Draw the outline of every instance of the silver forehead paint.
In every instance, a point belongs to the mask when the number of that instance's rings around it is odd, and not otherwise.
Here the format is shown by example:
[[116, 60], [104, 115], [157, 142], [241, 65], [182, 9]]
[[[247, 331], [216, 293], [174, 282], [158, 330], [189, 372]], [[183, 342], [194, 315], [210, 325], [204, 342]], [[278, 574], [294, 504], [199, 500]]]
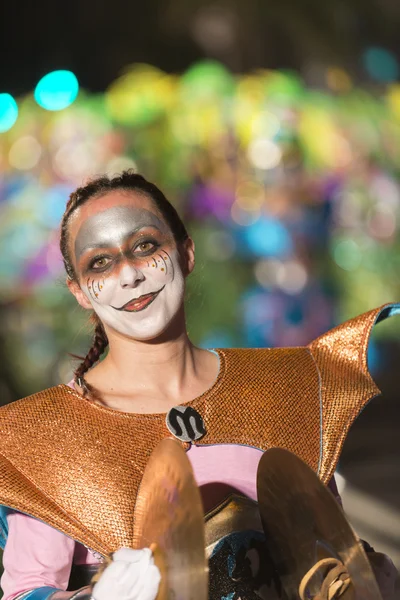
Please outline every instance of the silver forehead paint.
[[169, 233], [168, 226], [155, 214], [150, 211], [130, 206], [115, 206], [90, 217], [83, 223], [78, 232], [75, 243], [75, 252], [76, 260], [78, 260], [85, 250], [100, 247], [121, 247], [128, 237], [137, 231], [144, 227], [149, 226], [155, 227], [163, 233]]

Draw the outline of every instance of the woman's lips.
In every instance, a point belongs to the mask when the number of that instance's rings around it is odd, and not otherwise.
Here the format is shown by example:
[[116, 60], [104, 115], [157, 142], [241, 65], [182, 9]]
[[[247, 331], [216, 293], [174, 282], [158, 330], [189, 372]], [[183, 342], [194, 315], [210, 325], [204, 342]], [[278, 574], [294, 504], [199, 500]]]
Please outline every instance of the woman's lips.
[[165, 287], [164, 285], [161, 289], [156, 292], [151, 293], [143, 295], [136, 299], [131, 300], [120, 308], [112, 307], [116, 309], [115, 310], [131, 312], [139, 312], [143, 310], [149, 306], [155, 299], [158, 295]]

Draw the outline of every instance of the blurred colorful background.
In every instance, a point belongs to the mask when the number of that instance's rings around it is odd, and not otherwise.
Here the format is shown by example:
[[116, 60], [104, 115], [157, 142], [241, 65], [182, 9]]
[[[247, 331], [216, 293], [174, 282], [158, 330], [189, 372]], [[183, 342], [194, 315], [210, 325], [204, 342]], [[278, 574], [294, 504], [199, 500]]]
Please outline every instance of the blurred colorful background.
[[[69, 193], [91, 175], [134, 168], [161, 186], [182, 214], [197, 245], [197, 267], [189, 285], [187, 305], [190, 331], [195, 341], [204, 346], [270, 346], [303, 345], [339, 321], [400, 297], [400, 188], [397, 180], [400, 151], [400, 84], [392, 83], [376, 94], [356, 86], [344, 70], [331, 68], [326, 71], [326, 91], [308, 88], [295, 72], [260, 70], [236, 76], [217, 61], [202, 60], [176, 76], [145, 64], [133, 64], [102, 93], [92, 94], [80, 90], [75, 74], [62, 69], [45, 75], [33, 91], [13, 103], [10, 95], [0, 95], [1, 202], [0, 207], [0, 284], [3, 346], [7, 372], [3, 393], [21, 395], [67, 378], [72, 365], [68, 352], [83, 353], [88, 343], [87, 313], [78, 308], [66, 289], [58, 244], [58, 227]], [[391, 323], [381, 335], [396, 338], [400, 330]], [[373, 361], [379, 361], [379, 342], [375, 343]]]
[[[91, 343], [88, 316], [68, 293], [58, 246], [58, 227], [69, 193], [91, 176], [133, 168], [158, 184], [180, 211], [197, 245], [197, 266], [189, 281], [187, 303], [189, 330], [194, 341], [205, 347], [303, 345], [339, 322], [384, 303], [400, 300], [400, 50], [398, 43], [399, 6], [393, 1], [356, 3], [282, 2], [261, 7], [255, 3], [151, 2], [138, 8], [118, 0], [111, 12], [103, 2], [70, 3], [57, 9], [45, 1], [24, 6], [24, 22], [19, 25], [17, 5], [7, 6], [10, 28], [3, 38], [9, 60], [5, 61], [0, 96], [0, 394], [2, 404], [70, 378], [75, 363], [69, 353], [84, 354]], [[385, 395], [360, 417], [345, 447], [341, 468], [346, 484], [359, 491], [348, 496], [356, 524], [400, 562], [399, 521], [400, 487], [398, 381], [400, 322], [395, 319], [378, 327], [370, 347], [369, 364]], [[389, 522], [374, 523], [381, 505]], [[361, 505], [370, 517], [360, 520]]]

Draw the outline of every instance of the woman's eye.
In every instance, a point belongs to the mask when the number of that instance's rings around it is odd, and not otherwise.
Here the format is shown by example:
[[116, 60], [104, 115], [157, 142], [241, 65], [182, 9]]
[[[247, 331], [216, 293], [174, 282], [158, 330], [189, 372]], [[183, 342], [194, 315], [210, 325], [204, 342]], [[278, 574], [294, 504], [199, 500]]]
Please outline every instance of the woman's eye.
[[153, 242], [147, 241], [143, 241], [145, 242], [140, 242], [135, 248], [135, 252], [139, 253], [146, 253], [150, 252], [155, 248], [155, 244]]
[[109, 263], [111, 259], [106, 257], [102, 257], [95, 259], [91, 264], [91, 268], [95, 270], [98, 269], [102, 269], [106, 267]]

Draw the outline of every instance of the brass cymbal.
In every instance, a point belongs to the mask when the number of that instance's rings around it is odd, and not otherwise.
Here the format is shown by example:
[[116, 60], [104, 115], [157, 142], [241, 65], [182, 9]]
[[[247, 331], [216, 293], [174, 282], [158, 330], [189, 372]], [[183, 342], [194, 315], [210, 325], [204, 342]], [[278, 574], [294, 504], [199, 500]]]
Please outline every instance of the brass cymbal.
[[134, 548], [151, 547], [153, 551], [155, 562], [160, 569], [162, 578], [157, 600], [207, 600], [208, 590], [207, 562], [205, 557], [204, 516], [200, 493], [195, 481], [191, 465], [180, 443], [172, 439], [163, 439], [152, 453], [143, 476], [136, 503], [134, 517]]
[[[342, 510], [329, 490], [323, 485], [314, 471], [295, 455], [286, 450], [274, 448], [265, 452], [259, 464], [257, 478], [257, 489], [259, 508], [269, 550], [286, 594], [285, 600], [299, 600], [299, 585], [308, 571], [322, 559], [333, 558], [345, 564], [351, 583], [347, 590], [340, 596], [340, 600], [382, 600], [374, 575], [362, 545], [346, 519]], [[319, 592], [324, 577], [318, 572], [308, 583], [305, 597], [313, 598]]]

